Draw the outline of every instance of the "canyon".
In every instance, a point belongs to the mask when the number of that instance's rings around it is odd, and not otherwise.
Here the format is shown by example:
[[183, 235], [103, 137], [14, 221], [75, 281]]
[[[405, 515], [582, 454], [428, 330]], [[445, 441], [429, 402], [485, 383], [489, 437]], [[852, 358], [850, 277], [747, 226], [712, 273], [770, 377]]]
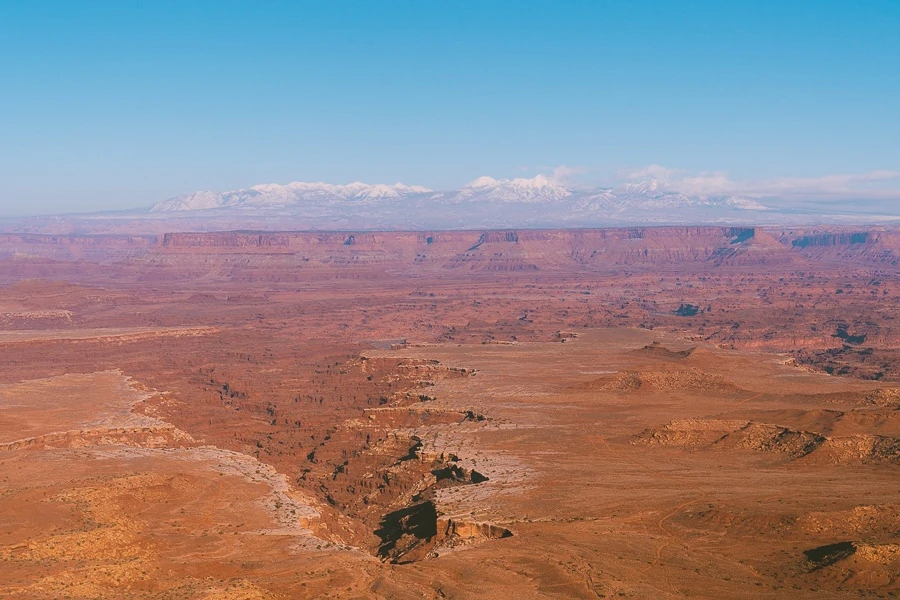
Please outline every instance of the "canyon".
[[0, 595], [12, 598], [784, 598], [892, 597], [900, 595], [900, 363], [898, 317], [900, 302], [900, 228], [884, 226], [682, 226], [598, 229], [422, 231], [256, 231], [77, 234], [2, 233], [0, 246]]

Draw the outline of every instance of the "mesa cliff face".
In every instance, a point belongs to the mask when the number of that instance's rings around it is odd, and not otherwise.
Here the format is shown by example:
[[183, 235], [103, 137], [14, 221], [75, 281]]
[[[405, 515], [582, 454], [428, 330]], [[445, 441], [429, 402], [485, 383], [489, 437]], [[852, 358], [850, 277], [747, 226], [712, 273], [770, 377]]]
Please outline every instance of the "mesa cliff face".
[[127, 259], [146, 254], [226, 254], [230, 252], [292, 255], [298, 260], [336, 261], [341, 256], [349, 262], [378, 262], [386, 266], [464, 268], [476, 270], [537, 270], [584, 267], [593, 268], [705, 264], [755, 266], [803, 263], [807, 261], [843, 262], [896, 266], [900, 253], [900, 231], [880, 229], [846, 231], [834, 228], [776, 230], [771, 228], [707, 227], [656, 227], [597, 229], [400, 232], [246, 232], [168, 233], [157, 236], [107, 235], [86, 236], [68, 235], [9, 234], [0, 236], [0, 253], [35, 258], [105, 262]]
[[779, 238], [782, 243], [790, 243], [791, 247], [802, 255], [815, 260], [831, 260], [861, 264], [870, 264], [891, 267], [896, 267], [900, 261], [900, 233], [895, 229], [887, 230], [873, 229], [869, 230], [792, 232]]

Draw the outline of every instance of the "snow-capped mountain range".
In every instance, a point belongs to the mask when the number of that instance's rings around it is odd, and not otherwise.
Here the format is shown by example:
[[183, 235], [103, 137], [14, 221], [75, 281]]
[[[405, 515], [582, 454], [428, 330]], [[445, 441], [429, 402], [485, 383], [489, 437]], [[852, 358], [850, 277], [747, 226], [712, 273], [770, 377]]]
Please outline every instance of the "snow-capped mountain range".
[[631, 222], [671, 222], [758, 221], [760, 212], [772, 210], [753, 198], [725, 196], [721, 197], [685, 195], [654, 179], [624, 184], [620, 187], [591, 189], [571, 188], [547, 176], [539, 175], [532, 178], [499, 179], [480, 177], [456, 190], [436, 191], [420, 186], [353, 183], [342, 185], [296, 182], [285, 185], [264, 184], [227, 192], [200, 191], [162, 201], [149, 209], [160, 216], [245, 215], [281, 215], [301, 220], [310, 227], [341, 225], [399, 228], [410, 227], [555, 226], [597, 225]]
[[323, 202], [330, 203], [353, 202], [357, 203], [385, 199], [397, 199], [411, 195], [432, 193], [430, 189], [419, 186], [409, 186], [399, 183], [392, 185], [377, 184], [373, 185], [356, 182], [345, 185], [335, 185], [323, 183], [292, 182], [286, 185], [272, 184], [255, 185], [249, 188], [220, 193], [208, 191], [201, 191], [168, 199], [151, 207], [151, 212], [159, 212], [224, 208], [284, 208], [294, 206], [298, 207], [311, 202]]
[[701, 195], [686, 192], [691, 187], [662, 179], [642, 178], [610, 187], [589, 188], [570, 186], [556, 177], [540, 175], [530, 178], [499, 179], [483, 176], [455, 190], [436, 191], [420, 186], [353, 183], [342, 185], [315, 183], [263, 184], [226, 192], [200, 191], [164, 200], [149, 208], [104, 212], [0, 219], [0, 232], [67, 234], [126, 232], [155, 234], [174, 231], [270, 230], [437, 230], [527, 228], [577, 228], [662, 225], [783, 225], [900, 223], [900, 213], [894, 198], [835, 203], [812, 195], [788, 197], [773, 194], [721, 195]]

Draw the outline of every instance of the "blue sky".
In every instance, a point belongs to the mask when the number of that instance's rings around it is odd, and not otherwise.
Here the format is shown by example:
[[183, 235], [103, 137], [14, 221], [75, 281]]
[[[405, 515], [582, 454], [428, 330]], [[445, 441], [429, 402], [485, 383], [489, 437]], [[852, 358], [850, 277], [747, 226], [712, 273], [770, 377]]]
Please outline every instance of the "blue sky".
[[403, 1], [181, 2], [0, 0], [0, 215], [130, 208], [199, 189], [226, 190], [264, 182], [315, 181], [405, 182], [440, 189], [456, 187], [480, 175], [511, 177], [548, 173], [561, 164], [580, 168], [583, 183], [604, 183], [653, 165], [688, 176], [718, 174], [740, 182], [805, 180], [878, 171], [894, 173], [900, 166], [900, 1], [726, 1]]

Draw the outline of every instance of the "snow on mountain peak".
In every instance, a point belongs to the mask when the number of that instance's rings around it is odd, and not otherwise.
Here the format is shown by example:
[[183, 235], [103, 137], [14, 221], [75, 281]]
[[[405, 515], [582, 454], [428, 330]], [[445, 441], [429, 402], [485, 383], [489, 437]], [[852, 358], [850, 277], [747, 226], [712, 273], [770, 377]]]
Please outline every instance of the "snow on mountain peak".
[[622, 187], [623, 192], [630, 194], [650, 194], [663, 193], [665, 190], [665, 185], [656, 179], [651, 178], [645, 180], [625, 183]]
[[560, 219], [564, 222], [590, 221], [599, 218], [654, 220], [665, 214], [675, 215], [674, 220], [686, 218], [700, 210], [718, 214], [736, 214], [748, 211], [771, 210], [752, 198], [690, 195], [681, 192], [656, 179], [628, 182], [614, 189], [606, 188], [569, 190], [554, 177], [538, 175], [531, 178], [497, 179], [484, 175], [455, 190], [436, 192], [421, 186], [411, 186], [401, 183], [372, 185], [357, 181], [341, 185], [318, 182], [292, 182], [285, 185], [270, 183], [222, 193], [203, 191], [168, 199], [153, 206], [150, 210], [156, 212], [219, 210], [263, 210], [280, 211], [274, 214], [304, 215], [313, 220], [325, 214], [340, 219], [371, 213], [376, 222], [388, 222], [393, 214], [401, 219], [418, 211], [436, 218], [440, 215], [455, 222], [472, 211], [482, 214], [504, 214], [503, 205], [515, 204], [519, 213], [534, 212], [533, 219]]
[[359, 198], [397, 198], [402, 194], [393, 186], [381, 184], [368, 186], [353, 196]]
[[186, 210], [202, 210], [220, 208], [287, 208], [312, 202], [341, 203], [349, 200], [362, 201], [385, 199], [400, 199], [409, 195], [429, 193], [430, 189], [420, 186], [409, 186], [399, 182], [393, 185], [379, 184], [372, 185], [356, 181], [343, 185], [336, 185], [320, 182], [292, 182], [286, 185], [272, 183], [254, 185], [249, 188], [220, 193], [203, 191], [175, 197], [158, 203], [151, 208], [151, 212], [162, 212]]
[[221, 195], [215, 192], [209, 191], [199, 191], [193, 193], [168, 199], [159, 203], [150, 208], [152, 212], [164, 212], [186, 210], [203, 210], [217, 208], [221, 207]]
[[530, 179], [518, 178], [513, 179], [510, 183], [521, 187], [543, 188], [542, 187], [554, 185], [550, 179], [543, 175], [540, 174]]
[[501, 183], [492, 177], [488, 176], [481, 176], [465, 185], [464, 188], [480, 188], [495, 187]]
[[562, 186], [542, 174], [529, 179], [525, 178], [505, 179], [498, 180], [488, 176], [479, 177], [462, 188], [457, 194], [457, 198], [464, 199], [474, 199], [485, 198], [496, 201], [505, 202], [546, 202], [558, 200], [571, 195], [571, 191]]

